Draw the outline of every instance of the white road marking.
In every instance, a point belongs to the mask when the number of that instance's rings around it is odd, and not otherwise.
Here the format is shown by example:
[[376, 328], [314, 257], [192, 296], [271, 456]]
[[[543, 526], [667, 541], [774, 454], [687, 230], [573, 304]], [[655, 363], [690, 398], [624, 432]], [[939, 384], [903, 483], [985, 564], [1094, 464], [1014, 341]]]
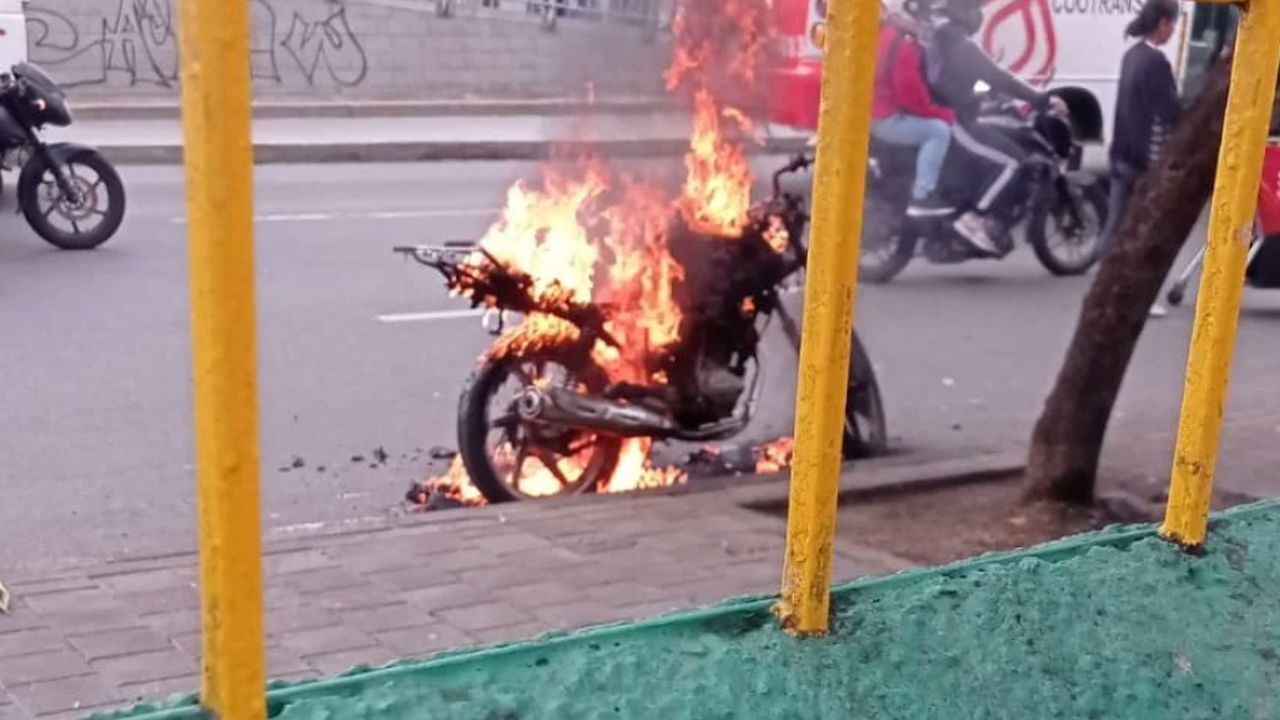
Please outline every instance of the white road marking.
[[331, 528], [348, 528], [354, 526], [366, 526], [384, 523], [386, 519], [381, 516], [363, 516], [352, 518], [348, 518], [335, 522], [305, 522], [273, 527], [267, 533], [272, 536], [281, 535], [290, 535], [302, 533], [313, 533]]
[[[433, 209], [393, 211], [380, 211], [345, 213], [275, 213], [254, 215], [254, 221], [262, 223], [318, 222], [341, 220], [380, 220], [403, 219], [424, 219], [450, 217], [460, 217], [497, 216], [501, 210], [494, 208], [469, 208], [447, 209]], [[187, 217], [172, 217], [170, 223], [180, 225], [187, 224]]]
[[271, 214], [255, 216], [255, 221], [260, 222], [320, 222], [335, 219], [333, 215], [324, 213], [299, 213], [297, 214]]
[[424, 322], [431, 321], [470, 318], [483, 316], [484, 310], [469, 309], [471, 310], [458, 310], [423, 312], [388, 314], [378, 315], [377, 319], [382, 322], [389, 323]]
[[400, 211], [390, 211], [372, 212], [360, 216], [375, 219], [400, 219], [475, 216], [497, 216], [502, 210], [495, 208], [465, 208], [461, 209], [435, 209]]

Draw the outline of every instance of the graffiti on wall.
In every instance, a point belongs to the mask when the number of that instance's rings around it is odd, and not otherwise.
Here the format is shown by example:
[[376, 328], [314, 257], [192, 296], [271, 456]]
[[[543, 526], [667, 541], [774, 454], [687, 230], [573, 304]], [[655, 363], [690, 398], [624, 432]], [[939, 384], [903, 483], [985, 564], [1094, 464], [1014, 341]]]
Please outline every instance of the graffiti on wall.
[[1049, 0], [984, 0], [984, 9], [987, 18], [982, 33], [983, 49], [1008, 70], [1025, 78], [1031, 83], [1044, 86], [1052, 81], [1056, 71], [1057, 39]]
[[[27, 8], [29, 58], [34, 62], [56, 69], [64, 86], [105, 85], [176, 87], [178, 78], [178, 49], [174, 0], [118, 0], [113, 12], [101, 16], [74, 19], [52, 7], [34, 3]], [[312, 87], [354, 87], [361, 84], [369, 71], [366, 54], [341, 2], [307, 3], [292, 8], [287, 22], [282, 22], [271, 0], [249, 0], [251, 16], [250, 67], [254, 81], [281, 84], [300, 82]]]

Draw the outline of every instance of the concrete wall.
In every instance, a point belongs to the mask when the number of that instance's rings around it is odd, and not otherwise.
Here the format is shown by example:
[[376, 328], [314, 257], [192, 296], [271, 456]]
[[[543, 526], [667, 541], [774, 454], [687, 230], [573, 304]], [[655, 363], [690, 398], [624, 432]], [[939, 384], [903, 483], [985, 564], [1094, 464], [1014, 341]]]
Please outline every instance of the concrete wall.
[[[396, 99], [507, 98], [585, 96], [589, 82], [598, 96], [653, 94], [658, 90], [667, 52], [664, 42], [650, 40], [638, 22], [603, 22], [600, 14], [561, 17], [554, 32], [546, 30], [522, 0], [453, 0], [452, 17], [439, 17], [432, 0], [249, 0], [252, 16], [251, 63], [257, 97], [287, 99]], [[28, 55], [81, 97], [95, 101], [145, 99], [177, 95], [176, 0], [33, 0], [27, 9]]]

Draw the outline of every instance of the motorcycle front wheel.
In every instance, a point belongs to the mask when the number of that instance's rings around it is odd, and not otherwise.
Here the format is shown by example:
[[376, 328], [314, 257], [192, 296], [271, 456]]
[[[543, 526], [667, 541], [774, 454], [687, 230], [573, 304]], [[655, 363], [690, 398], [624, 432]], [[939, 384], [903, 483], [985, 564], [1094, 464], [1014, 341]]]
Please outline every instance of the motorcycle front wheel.
[[96, 248], [111, 238], [121, 225], [125, 211], [125, 193], [122, 180], [112, 165], [95, 150], [81, 150], [70, 154], [64, 162], [71, 193], [64, 192], [57, 181], [54, 168], [34, 154], [23, 167], [19, 179], [17, 197], [24, 216], [35, 232], [52, 245], [65, 250], [86, 250]]
[[573, 369], [575, 362], [549, 351], [535, 357], [486, 359], [467, 382], [460, 399], [458, 422], [459, 449], [470, 480], [490, 503], [548, 498], [591, 492], [612, 475], [622, 445], [619, 437], [558, 425], [522, 422], [516, 411], [516, 400], [524, 387], [549, 385], [598, 392], [605, 386], [602, 373], [593, 367], [581, 372]]
[[1104, 186], [1097, 182], [1088, 184], [1071, 184], [1065, 192], [1054, 192], [1048, 202], [1041, 203], [1032, 211], [1028, 227], [1028, 240], [1041, 264], [1052, 274], [1060, 276], [1083, 274], [1101, 258], [1103, 247], [1102, 232], [1106, 222], [1108, 207], [1108, 197]]

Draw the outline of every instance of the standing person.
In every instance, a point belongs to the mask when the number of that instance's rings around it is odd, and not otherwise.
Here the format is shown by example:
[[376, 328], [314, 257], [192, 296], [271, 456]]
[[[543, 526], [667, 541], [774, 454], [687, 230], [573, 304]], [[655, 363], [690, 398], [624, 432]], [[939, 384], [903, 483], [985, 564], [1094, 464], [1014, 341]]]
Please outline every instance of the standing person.
[[914, 23], [906, 18], [891, 14], [880, 30], [877, 53], [878, 72], [873, 95], [871, 133], [877, 139], [888, 144], [917, 147], [915, 171], [911, 200], [907, 210], [908, 217], [935, 217], [949, 214], [953, 209], [937, 196], [937, 187], [945, 158], [951, 142], [951, 125], [955, 116], [950, 110], [934, 103], [924, 79], [923, 57], [914, 32]]
[[[1146, 0], [1138, 14], [1126, 27], [1126, 36], [1141, 39], [1124, 54], [1121, 66], [1113, 128], [1113, 139], [1110, 147], [1111, 185], [1107, 219], [1103, 232], [1103, 247], [1108, 246], [1123, 220], [1134, 185], [1139, 177], [1149, 169], [1158, 157], [1181, 112], [1176, 82], [1170, 62], [1159, 49], [1172, 37], [1179, 12], [1176, 0]], [[1154, 316], [1163, 316], [1167, 311], [1157, 303], [1150, 309]]]

